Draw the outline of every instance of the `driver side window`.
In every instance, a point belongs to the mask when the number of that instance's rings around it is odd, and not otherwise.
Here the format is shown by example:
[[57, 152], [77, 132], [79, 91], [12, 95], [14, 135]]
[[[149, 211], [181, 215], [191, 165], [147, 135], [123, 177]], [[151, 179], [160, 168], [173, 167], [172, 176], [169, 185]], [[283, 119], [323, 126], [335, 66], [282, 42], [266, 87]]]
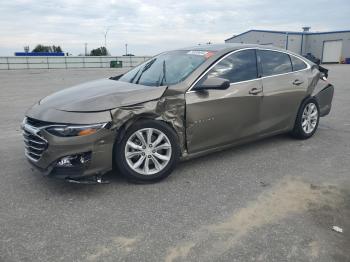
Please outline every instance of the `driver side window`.
[[228, 80], [233, 83], [250, 80], [258, 78], [257, 62], [255, 50], [250, 49], [248, 50], [243, 50], [232, 54], [225, 58], [213, 67], [207, 74], [207, 78], [216, 77], [223, 78]]

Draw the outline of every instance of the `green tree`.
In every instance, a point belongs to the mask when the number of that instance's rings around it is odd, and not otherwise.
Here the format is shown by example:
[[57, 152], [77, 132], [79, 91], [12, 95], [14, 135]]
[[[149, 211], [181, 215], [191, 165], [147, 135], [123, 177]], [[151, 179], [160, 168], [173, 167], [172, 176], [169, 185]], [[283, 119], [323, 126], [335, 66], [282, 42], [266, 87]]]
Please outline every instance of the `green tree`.
[[52, 46], [53, 52], [62, 52], [62, 50], [60, 46], [56, 46], [54, 45]]
[[60, 46], [54, 46], [56, 45], [51, 46], [47, 46], [39, 44], [31, 51], [34, 52], [51, 52], [49, 53], [54, 52], [63, 52]]
[[107, 51], [106, 47], [101, 47], [91, 50], [90, 55], [93, 56], [106, 56], [108, 55], [108, 51]]

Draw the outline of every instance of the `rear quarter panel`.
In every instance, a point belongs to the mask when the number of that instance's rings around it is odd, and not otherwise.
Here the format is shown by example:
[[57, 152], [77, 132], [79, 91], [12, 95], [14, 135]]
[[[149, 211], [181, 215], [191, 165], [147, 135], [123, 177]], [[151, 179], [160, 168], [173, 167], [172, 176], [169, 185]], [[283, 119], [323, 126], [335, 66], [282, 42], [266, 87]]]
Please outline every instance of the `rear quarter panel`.
[[318, 70], [316, 66], [312, 66], [310, 70], [309, 81], [308, 91], [308, 95], [315, 98], [317, 101], [319, 106], [320, 112], [320, 117], [328, 115], [331, 109], [334, 92], [334, 86], [327, 81], [322, 80], [320, 71]]

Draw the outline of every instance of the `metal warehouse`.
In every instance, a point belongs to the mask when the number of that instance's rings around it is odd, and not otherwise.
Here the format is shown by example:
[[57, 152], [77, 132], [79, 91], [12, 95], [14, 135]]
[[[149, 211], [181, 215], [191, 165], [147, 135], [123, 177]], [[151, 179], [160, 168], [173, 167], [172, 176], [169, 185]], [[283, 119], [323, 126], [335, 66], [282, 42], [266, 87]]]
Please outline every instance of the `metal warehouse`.
[[349, 63], [350, 59], [350, 30], [342, 31], [318, 32], [309, 32], [310, 27], [304, 27], [302, 32], [279, 31], [259, 30], [250, 30], [225, 40], [226, 43], [243, 43], [252, 44], [271, 45], [289, 50], [296, 53], [303, 55], [310, 53], [317, 58], [318, 58], [324, 63], [338, 63], [345, 62]]

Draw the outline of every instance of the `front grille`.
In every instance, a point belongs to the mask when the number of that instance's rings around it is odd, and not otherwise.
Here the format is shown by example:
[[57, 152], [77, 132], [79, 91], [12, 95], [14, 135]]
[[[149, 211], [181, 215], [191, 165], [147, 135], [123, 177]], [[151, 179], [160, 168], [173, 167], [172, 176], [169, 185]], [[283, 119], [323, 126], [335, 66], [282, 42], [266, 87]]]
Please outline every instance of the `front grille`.
[[26, 119], [26, 123], [31, 126], [34, 127], [38, 127], [36, 128], [40, 127], [47, 126], [54, 124], [52, 122], [48, 122], [35, 119], [27, 117]]
[[48, 143], [45, 139], [40, 136], [38, 129], [34, 128], [28, 124], [28, 122], [24, 125], [23, 129], [23, 133], [25, 146], [25, 153], [27, 157], [34, 161], [38, 161], [41, 157], [43, 153], [47, 148], [48, 147]]

